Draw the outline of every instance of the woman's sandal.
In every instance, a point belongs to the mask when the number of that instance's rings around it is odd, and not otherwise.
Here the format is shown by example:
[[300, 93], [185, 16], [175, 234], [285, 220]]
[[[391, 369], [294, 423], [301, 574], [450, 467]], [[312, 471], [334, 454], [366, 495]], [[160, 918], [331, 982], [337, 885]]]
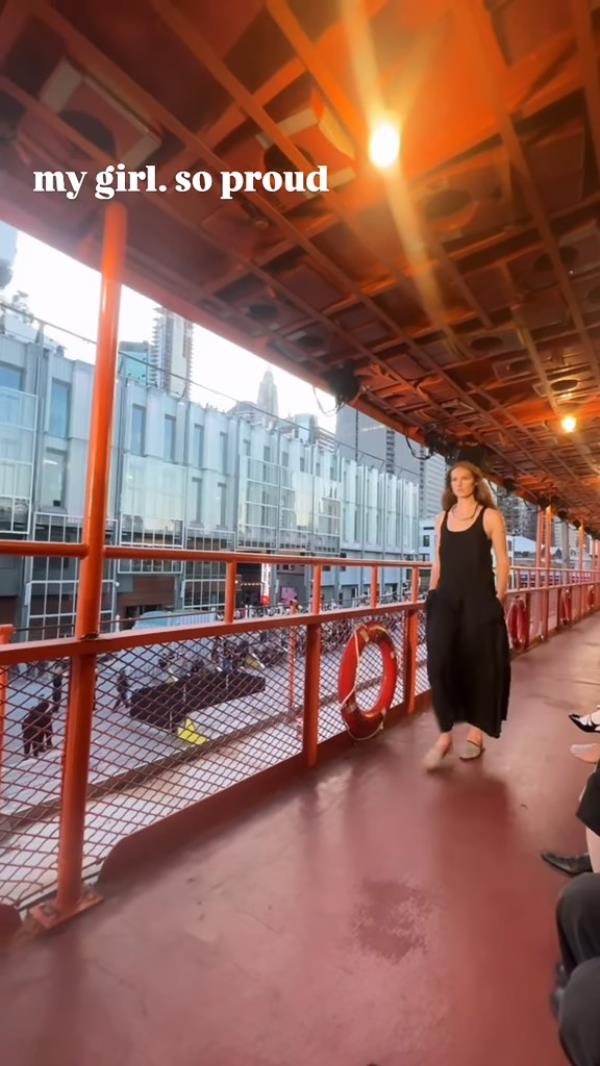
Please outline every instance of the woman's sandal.
[[442, 748], [440, 744], [436, 743], [427, 753], [423, 760], [423, 768], [429, 772], [437, 770], [448, 758], [452, 753], [452, 743], [446, 749]]
[[485, 750], [483, 741], [477, 742], [467, 739], [464, 747], [459, 756], [462, 761], [471, 761], [480, 758]]

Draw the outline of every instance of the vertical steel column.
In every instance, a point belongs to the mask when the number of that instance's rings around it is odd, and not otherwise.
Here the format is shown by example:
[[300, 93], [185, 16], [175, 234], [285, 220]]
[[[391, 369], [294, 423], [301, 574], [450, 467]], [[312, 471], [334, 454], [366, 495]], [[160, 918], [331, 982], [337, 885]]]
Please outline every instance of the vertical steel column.
[[[537, 511], [536, 534], [536, 545], [535, 568], [528, 576], [529, 588], [536, 588], [541, 586], [541, 571], [543, 555], [544, 533], [544, 513], [539, 507]], [[532, 613], [531, 631], [535, 640], [539, 639], [540, 635], [543, 615], [543, 601], [544, 593], [540, 591], [531, 594], [530, 605]]]
[[552, 511], [551, 506], [547, 506], [545, 513], [545, 519], [544, 526], [545, 530], [544, 539], [544, 548], [545, 546], [543, 565], [545, 568], [545, 586], [543, 616], [542, 615], [543, 627], [543, 635], [545, 640], [548, 640], [549, 630], [550, 596], [550, 570], [552, 555]]
[[303, 738], [303, 754], [306, 765], [310, 768], [314, 767], [317, 762], [319, 709], [320, 695], [321, 625], [317, 623], [307, 625], [305, 663], [304, 695]]
[[[83, 538], [88, 550], [81, 566], [75, 629], [75, 636], [81, 640], [98, 635], [100, 623], [106, 516], [109, 484], [112, 425], [115, 389], [117, 344], [121, 283], [126, 240], [126, 211], [122, 205], [113, 201], [105, 210], [102, 262], [102, 284], [88, 456]], [[84, 832], [92, 722], [95, 699], [96, 659], [95, 655], [82, 655], [72, 660], [63, 767], [58, 865], [58, 891], [54, 907], [42, 908], [46, 924], [56, 924], [97, 900], [82, 898], [82, 872]]]
[[[7, 667], [0, 667], [0, 791], [2, 783], [2, 775], [6, 708], [6, 703], [8, 688], [8, 675], [9, 671]], [[10, 643], [14, 630], [14, 626], [10, 624], [0, 625], [0, 644]]]
[[312, 588], [312, 614], [319, 614], [321, 610], [322, 580], [322, 565], [316, 565], [313, 570], [313, 575], [312, 579], [313, 583]]
[[376, 608], [378, 603], [379, 589], [378, 587], [379, 583], [379, 568], [374, 565], [371, 569], [370, 598], [370, 604], [371, 608]]
[[226, 565], [225, 605], [224, 610], [224, 621], [229, 624], [234, 620], [236, 591], [237, 563], [233, 561], [229, 561]]
[[585, 613], [585, 599], [586, 593], [584, 583], [583, 564], [585, 540], [585, 529], [583, 524], [581, 524], [578, 533], [578, 583], [579, 587], [578, 602], [578, 619], [580, 620]]

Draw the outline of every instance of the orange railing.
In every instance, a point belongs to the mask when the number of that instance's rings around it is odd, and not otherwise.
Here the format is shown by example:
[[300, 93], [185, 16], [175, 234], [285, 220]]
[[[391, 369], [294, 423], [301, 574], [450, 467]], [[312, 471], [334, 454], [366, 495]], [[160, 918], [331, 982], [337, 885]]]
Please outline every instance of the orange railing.
[[[383, 618], [394, 639], [401, 664], [393, 705], [411, 713], [427, 696], [423, 595], [429, 564], [388, 560], [354, 560], [109, 546], [104, 542], [113, 408], [119, 287], [125, 241], [125, 215], [121, 204], [107, 206], [100, 322], [91, 424], [82, 544], [0, 541], [0, 554], [79, 557], [81, 565], [74, 638], [0, 645], [0, 723], [4, 762], [0, 772], [0, 900], [20, 907], [52, 895], [52, 902], [34, 913], [48, 926], [70, 917], [95, 900], [83, 886], [122, 838], [290, 758], [314, 767], [321, 744], [344, 731], [336, 695], [340, 653], [358, 619]], [[139, 558], [214, 561], [226, 564], [224, 621], [208, 625], [100, 634], [102, 575], [106, 559]], [[523, 600], [527, 624], [526, 648], [565, 623], [564, 597], [570, 597], [569, 623], [589, 612], [600, 601], [600, 573], [517, 567], [508, 602]], [[241, 562], [297, 564], [311, 568], [313, 578], [309, 612], [234, 621], [236, 569]], [[324, 611], [321, 585], [323, 566], [358, 566], [370, 571], [370, 606]], [[401, 568], [412, 572], [410, 597], [405, 603], [381, 604], [381, 569]], [[365, 654], [357, 689], [366, 698], [378, 684], [380, 661]]]
[[[94, 876], [109, 853], [123, 838], [278, 763], [293, 759], [310, 767], [317, 763], [320, 745], [345, 732], [337, 696], [337, 677], [342, 650], [357, 622], [375, 617], [385, 622], [396, 644], [401, 671], [394, 702], [396, 713], [410, 713], [423, 704], [428, 694], [424, 632], [424, 597], [429, 565], [409, 561], [355, 560], [372, 575], [370, 606], [325, 611], [320, 586], [323, 566], [348, 566], [348, 559], [301, 557], [314, 576], [310, 607], [306, 612], [234, 621], [234, 574], [246, 554], [218, 555], [227, 564], [226, 618], [213, 624], [145, 629], [1, 646], [0, 651], [0, 721], [3, 725], [4, 767], [0, 767], [0, 821], [5, 837], [5, 851], [0, 860], [0, 900], [22, 906], [54, 893]], [[526, 637], [515, 649], [521, 651], [589, 613], [600, 595], [600, 576], [584, 571], [516, 567], [506, 609], [522, 601], [527, 619]], [[52, 726], [52, 748], [45, 747], [26, 762], [22, 761], [23, 723], [31, 707], [53, 697], [52, 674], [59, 660], [68, 665]], [[86, 744], [85, 786], [72, 788], [68, 762], [61, 762], [79, 705], [77, 684], [92, 662], [92, 710]], [[409, 569], [413, 576], [409, 598], [403, 603], [380, 603], [377, 576], [383, 567]], [[375, 650], [358, 675], [361, 699], [368, 704], [379, 684], [380, 660]], [[259, 669], [227, 667], [227, 656], [245, 639], [244, 662], [258, 659]], [[74, 854], [61, 852], [61, 841], [73, 839], [74, 826], [81, 826], [81, 849]], [[119, 675], [125, 668], [131, 685], [125, 701], [119, 701]], [[570, 623], [561, 616], [559, 602], [567, 594], [572, 598]], [[53, 904], [47, 920], [70, 913]], [[90, 899], [79, 889], [75, 910]], [[62, 711], [67, 689], [71, 692], [66, 715]], [[193, 557], [203, 561], [213, 554], [198, 552]], [[273, 564], [275, 556], [254, 557]], [[176, 679], [168, 678], [171, 663]]]

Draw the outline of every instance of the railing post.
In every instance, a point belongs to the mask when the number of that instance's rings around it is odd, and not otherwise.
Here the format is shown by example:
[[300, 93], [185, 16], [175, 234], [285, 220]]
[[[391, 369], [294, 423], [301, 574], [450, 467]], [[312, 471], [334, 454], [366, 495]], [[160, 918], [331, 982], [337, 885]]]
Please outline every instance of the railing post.
[[[97, 635], [100, 627], [107, 501], [109, 485], [121, 279], [125, 252], [127, 220], [124, 205], [113, 201], [106, 207], [102, 259], [102, 286], [88, 453], [83, 539], [88, 551], [82, 562], [76, 612], [75, 635], [80, 641]], [[98, 901], [95, 895], [82, 896], [82, 876], [84, 833], [96, 675], [96, 656], [86, 654], [72, 658], [64, 750], [58, 864], [58, 890], [54, 905], [43, 905], [35, 910], [35, 915], [45, 926], [52, 926]]]
[[225, 623], [230, 623], [234, 620], [235, 608], [237, 566], [236, 562], [231, 561], [226, 564], [225, 608], [224, 606], [224, 619]]
[[544, 640], [548, 641], [549, 633], [550, 599], [551, 583], [551, 571], [550, 571], [552, 552], [552, 511], [550, 505], [545, 510], [544, 523], [544, 553], [545, 557], [543, 563], [545, 570], [545, 593], [543, 607], [543, 634]]
[[[290, 628], [289, 642], [288, 677], [288, 707], [290, 714], [293, 712], [295, 704], [295, 678], [296, 666], [297, 644], [297, 630], [295, 626]], [[292, 603], [290, 613], [293, 615], [297, 614], [297, 604]]]
[[406, 613], [406, 626], [404, 644], [404, 704], [406, 712], [410, 714], [415, 711], [416, 701], [416, 686], [419, 616], [418, 606], [411, 606]]
[[[9, 671], [8, 667], [0, 667], [0, 792], [2, 785], [3, 755], [6, 712], [6, 707], [8, 688], [8, 677]], [[0, 625], [0, 644], [10, 643], [14, 632], [14, 626], [10, 624]]]
[[320, 698], [320, 667], [321, 645], [321, 626], [317, 623], [307, 625], [305, 661], [304, 694], [303, 739], [303, 754], [306, 765], [311, 768], [317, 764], [319, 710]]
[[370, 598], [370, 604], [371, 608], [376, 608], [378, 604], [378, 596], [379, 568], [374, 565], [371, 569]]
[[319, 614], [321, 610], [322, 569], [322, 565], [315, 565], [313, 572], [312, 603], [312, 613]]
[[419, 568], [415, 566], [412, 568], [411, 579], [411, 599], [413, 604], [416, 604], [418, 602], [419, 590]]

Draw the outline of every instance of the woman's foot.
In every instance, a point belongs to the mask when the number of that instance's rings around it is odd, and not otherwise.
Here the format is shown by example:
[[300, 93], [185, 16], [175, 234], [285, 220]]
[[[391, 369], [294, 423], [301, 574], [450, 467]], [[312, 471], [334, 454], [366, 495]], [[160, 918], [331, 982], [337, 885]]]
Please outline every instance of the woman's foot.
[[600, 706], [593, 712], [586, 715], [578, 715], [574, 713], [569, 715], [569, 719], [579, 728], [584, 732], [595, 733], [600, 733]]
[[466, 761], [477, 759], [482, 755], [485, 749], [482, 734], [479, 730], [471, 729], [468, 734], [463, 748], [459, 756], [461, 760]]
[[452, 737], [441, 737], [431, 749], [427, 753], [423, 761], [423, 767], [428, 771], [434, 771], [440, 767], [452, 752]]

